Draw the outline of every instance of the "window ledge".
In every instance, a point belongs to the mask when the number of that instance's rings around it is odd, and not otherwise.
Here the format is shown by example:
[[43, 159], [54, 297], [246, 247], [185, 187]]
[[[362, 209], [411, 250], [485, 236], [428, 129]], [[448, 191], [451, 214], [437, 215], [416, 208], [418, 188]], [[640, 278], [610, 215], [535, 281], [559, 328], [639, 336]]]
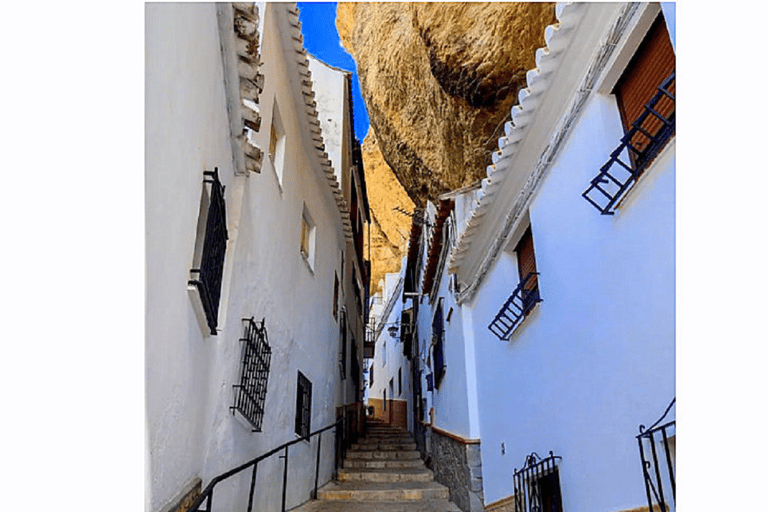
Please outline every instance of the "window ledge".
[[653, 174], [658, 164], [658, 162], [665, 158], [675, 144], [676, 137], [674, 133], [671, 138], [657, 155], [653, 159], [621, 197], [614, 207], [614, 211], [619, 211], [626, 203], [627, 205], [631, 203], [639, 192], [634, 192], [638, 188], [643, 188], [645, 183], [652, 179], [649, 175]]
[[[207, 319], [200, 296], [198, 288], [194, 285], [188, 283], [187, 287], [188, 295], [192, 304], [195, 315], [198, 321], [198, 325], [204, 338], [212, 336], [207, 321]], [[221, 329], [217, 328], [217, 332], [221, 332]]]
[[300, 253], [301, 260], [302, 260], [308, 269], [311, 275], [314, 277], [315, 273], [312, 265], [307, 257]]

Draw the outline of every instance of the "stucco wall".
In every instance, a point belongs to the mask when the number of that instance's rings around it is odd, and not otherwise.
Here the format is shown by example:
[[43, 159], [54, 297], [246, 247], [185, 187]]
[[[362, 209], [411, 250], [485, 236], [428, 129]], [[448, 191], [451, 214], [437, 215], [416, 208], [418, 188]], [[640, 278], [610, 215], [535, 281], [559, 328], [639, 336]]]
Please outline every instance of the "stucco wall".
[[[373, 361], [374, 375], [374, 380], [368, 391], [368, 403], [373, 405], [372, 399], [383, 400], [385, 389], [387, 401], [394, 400], [401, 403], [397, 405], [397, 416], [405, 415], [404, 420], [398, 420], [398, 424], [412, 431], [413, 427], [411, 372], [410, 361], [404, 356], [399, 325], [403, 308], [410, 307], [410, 298], [403, 304], [402, 295], [395, 297], [393, 306], [386, 319], [381, 319], [389, 297], [397, 290], [398, 274], [388, 274], [385, 283], [383, 294], [386, 298], [372, 310], [372, 316], [375, 316], [377, 325], [382, 322], [386, 324], [376, 342]], [[388, 327], [395, 324], [399, 327], [395, 338], [389, 335]], [[401, 386], [398, 390], [398, 369], [401, 373]], [[390, 392], [389, 385], [390, 379], [393, 383], [394, 394]], [[389, 409], [383, 415], [383, 419], [389, 418]]]
[[150, 487], [147, 494], [148, 510], [157, 510], [181, 488], [201, 473], [205, 454], [205, 421], [209, 373], [207, 361], [213, 358], [215, 347], [205, 339], [189, 300], [186, 284], [191, 266], [202, 186], [203, 171], [218, 166], [225, 185], [233, 185], [233, 174], [215, 7], [211, 4], [195, 4], [181, 10], [174, 4], [147, 4], [146, 9], [146, 220], [147, 289], [146, 304], [146, 406], [148, 429]]
[[614, 98], [607, 95], [593, 95], [572, 135], [529, 208], [542, 301], [506, 343], [493, 336], [486, 326], [517, 284], [514, 254], [501, 255], [472, 304], [477, 347], [478, 394], [486, 503], [498, 500], [513, 493], [512, 471], [522, 466], [526, 455], [534, 451], [543, 455], [550, 450], [563, 457], [560, 470], [564, 509], [572, 511], [619, 510], [641, 505], [645, 497], [635, 436], [641, 423], [655, 422], [675, 394], [675, 201], [674, 140], [644, 175], [614, 216], [602, 216], [580, 195], [617, 145], [622, 132]]
[[[287, 138], [281, 185], [265, 149], [262, 173], [234, 176], [216, 12], [214, 4], [147, 4], [146, 202], [147, 234], [147, 337], [146, 348], [147, 436], [149, 448], [147, 510], [155, 512], [168, 503], [186, 483], [199, 476], [205, 487], [212, 477], [296, 437], [294, 427], [297, 370], [305, 374], [312, 383], [312, 431], [332, 423], [342, 399], [338, 365], [339, 326], [332, 313], [334, 271], [339, 271], [341, 251], [345, 246], [338, 209], [324, 177], [315, 171], [314, 153], [303, 147], [299, 131], [306, 122], [303, 103], [297, 110], [287, 83], [291, 69], [286, 67], [273, 15], [284, 6], [272, 5], [261, 12], [264, 36], [261, 47], [265, 84], [260, 99], [262, 130], [253, 138], [260, 147], [268, 148], [273, 101], [277, 101]], [[186, 285], [192, 260], [204, 170], [216, 167], [226, 190], [228, 239], [218, 336], [211, 336], [201, 329], [191, 305]], [[265, 319], [272, 355], [262, 432], [254, 433], [231, 412], [241, 357], [242, 318]], [[301, 460], [315, 460], [315, 439], [310, 443], [300, 443], [290, 449], [288, 507], [307, 501], [315, 467]], [[279, 507], [283, 462], [276, 458], [259, 466], [256, 509]], [[243, 508], [247, 495], [247, 475], [217, 487], [216, 504], [226, 509]], [[309, 210], [316, 227], [314, 257], [311, 267], [299, 252], [303, 209]], [[333, 465], [332, 434], [324, 435], [320, 482], [330, 480]]]

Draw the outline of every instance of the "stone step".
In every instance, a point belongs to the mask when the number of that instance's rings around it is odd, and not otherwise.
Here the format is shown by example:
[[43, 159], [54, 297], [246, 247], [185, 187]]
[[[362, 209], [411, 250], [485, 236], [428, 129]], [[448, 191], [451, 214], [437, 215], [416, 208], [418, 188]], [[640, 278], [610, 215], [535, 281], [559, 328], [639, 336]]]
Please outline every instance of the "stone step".
[[387, 451], [355, 450], [351, 450], [346, 453], [347, 459], [364, 459], [368, 460], [383, 459], [390, 460], [413, 459], [420, 459], [420, 454], [417, 450], [397, 451], [393, 450]]
[[384, 500], [374, 501], [344, 500], [312, 501], [292, 510], [291, 512], [460, 512], [459, 508], [451, 502], [446, 500], [429, 500], [419, 501], [388, 501]]
[[408, 434], [391, 434], [383, 435], [385, 434], [377, 435], [368, 435], [359, 439], [361, 441], [386, 441], [390, 440], [395, 441], [400, 441], [404, 440], [408, 441], [412, 441], [413, 439], [412, 435]]
[[345, 468], [366, 468], [373, 469], [396, 468], [414, 468], [423, 467], [424, 462], [420, 459], [391, 460], [381, 459], [347, 459], [344, 463]]
[[362, 451], [410, 451], [418, 449], [416, 443], [412, 442], [408, 443], [359, 443], [351, 445], [351, 450]]
[[359, 482], [330, 482], [318, 491], [318, 499], [323, 500], [345, 500], [378, 501], [448, 499], [449, 495], [448, 488], [434, 481], [428, 482], [405, 482], [383, 483]]
[[423, 467], [418, 468], [399, 468], [369, 469], [350, 468], [340, 469], [338, 476], [338, 481], [387, 483], [402, 482], [429, 482], [433, 480], [433, 475], [432, 471]]
[[381, 431], [382, 432], [406, 432], [409, 430], [398, 427], [385, 425], [376, 426], [372, 426], [368, 425], [366, 429], [367, 432]]

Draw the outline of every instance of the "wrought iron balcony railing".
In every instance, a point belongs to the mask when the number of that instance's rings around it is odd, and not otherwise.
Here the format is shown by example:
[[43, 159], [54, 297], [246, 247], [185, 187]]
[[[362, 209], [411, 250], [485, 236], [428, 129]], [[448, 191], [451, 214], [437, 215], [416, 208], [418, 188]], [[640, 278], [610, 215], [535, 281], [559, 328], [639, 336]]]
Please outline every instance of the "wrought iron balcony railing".
[[[663, 148], [675, 132], [675, 71], [662, 82], [653, 98], [646, 104], [643, 111], [623, 137], [619, 146], [612, 152], [608, 161], [602, 167], [596, 177], [592, 179], [589, 188], [581, 195], [604, 215], [613, 215], [615, 207], [626, 192]], [[622, 157], [630, 161], [623, 161]]]
[[507, 341], [516, 327], [521, 321], [532, 309], [536, 303], [541, 302], [538, 286], [534, 277], [538, 275], [538, 272], [531, 272], [521, 281], [496, 315], [494, 319], [487, 328], [502, 341]]
[[199, 267], [189, 270], [193, 277], [187, 283], [196, 287], [198, 291], [208, 326], [212, 335], [217, 335], [218, 311], [221, 293], [222, 277], [228, 236], [226, 224], [226, 211], [224, 195], [225, 188], [219, 180], [217, 167], [212, 171], [204, 171], [204, 183], [211, 186], [210, 199], [205, 226], [205, 233]]
[[266, 396], [271, 357], [271, 348], [268, 343], [264, 318], [259, 326], [252, 317], [250, 319], [243, 319], [246, 324], [244, 335], [240, 340], [243, 344], [242, 364], [239, 384], [233, 386], [235, 390], [235, 402], [231, 409], [234, 415], [236, 410], [251, 424], [254, 432], [260, 432], [264, 413], [264, 405]]

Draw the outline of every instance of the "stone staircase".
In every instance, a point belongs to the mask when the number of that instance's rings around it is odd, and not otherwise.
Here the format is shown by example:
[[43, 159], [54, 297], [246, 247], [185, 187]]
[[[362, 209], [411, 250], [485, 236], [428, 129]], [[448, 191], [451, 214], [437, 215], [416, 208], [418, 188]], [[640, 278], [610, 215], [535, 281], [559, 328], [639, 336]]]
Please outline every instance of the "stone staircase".
[[448, 488], [434, 481], [432, 472], [424, 466], [412, 437], [408, 432], [381, 422], [369, 421], [366, 436], [348, 450], [343, 468], [339, 470], [338, 481], [329, 483], [318, 490], [318, 500], [311, 501], [297, 508], [293, 512], [412, 512], [460, 512], [459, 508], [448, 500], [449, 494]]

